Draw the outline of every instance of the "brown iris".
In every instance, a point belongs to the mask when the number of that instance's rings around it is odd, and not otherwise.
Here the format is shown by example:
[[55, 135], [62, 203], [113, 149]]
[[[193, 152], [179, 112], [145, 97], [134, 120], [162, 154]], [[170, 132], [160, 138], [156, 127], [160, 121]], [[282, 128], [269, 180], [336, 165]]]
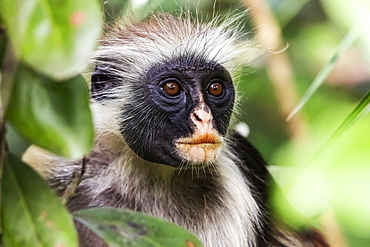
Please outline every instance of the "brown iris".
[[209, 86], [208, 90], [209, 94], [213, 95], [214, 96], [219, 96], [221, 95], [223, 91], [223, 87], [220, 83], [216, 82], [214, 83], [213, 83]]
[[166, 93], [170, 96], [175, 96], [179, 94], [180, 92], [180, 85], [179, 87], [178, 83], [171, 81], [172, 82], [167, 82], [164, 86], [163, 88]]

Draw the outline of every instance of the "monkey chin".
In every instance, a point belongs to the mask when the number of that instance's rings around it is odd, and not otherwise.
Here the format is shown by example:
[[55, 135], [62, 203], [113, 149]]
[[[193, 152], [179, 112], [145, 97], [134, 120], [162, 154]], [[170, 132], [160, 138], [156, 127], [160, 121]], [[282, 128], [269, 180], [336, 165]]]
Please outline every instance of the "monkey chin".
[[221, 150], [222, 146], [222, 141], [217, 133], [210, 133], [200, 134], [195, 133], [191, 137], [181, 138], [176, 141], [176, 148], [180, 156], [188, 162], [192, 164], [201, 165], [207, 165], [215, 161], [219, 154]]

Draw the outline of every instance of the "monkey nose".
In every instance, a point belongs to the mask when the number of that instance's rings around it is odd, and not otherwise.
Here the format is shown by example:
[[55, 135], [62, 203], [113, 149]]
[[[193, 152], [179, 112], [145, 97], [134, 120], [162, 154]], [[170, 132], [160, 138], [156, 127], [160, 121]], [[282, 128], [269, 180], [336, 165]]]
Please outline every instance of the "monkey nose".
[[193, 111], [191, 115], [191, 119], [192, 121], [199, 130], [203, 130], [206, 132], [211, 129], [212, 129], [212, 122], [213, 118], [210, 110], [208, 106], [203, 106], [198, 108], [197, 108]]

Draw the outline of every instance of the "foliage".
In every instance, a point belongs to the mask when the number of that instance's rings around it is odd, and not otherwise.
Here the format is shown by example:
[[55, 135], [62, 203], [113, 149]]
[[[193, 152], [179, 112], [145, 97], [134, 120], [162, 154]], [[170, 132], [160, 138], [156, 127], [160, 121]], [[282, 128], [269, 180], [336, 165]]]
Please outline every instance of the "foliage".
[[112, 246], [125, 246], [129, 247], [134, 246], [146, 247], [153, 246], [165, 246], [182, 247], [201, 246], [201, 243], [196, 238], [180, 227], [178, 226], [156, 218], [148, 216], [144, 216], [134, 211], [110, 208], [93, 208], [95, 209], [90, 209], [78, 211], [75, 215], [76, 219], [87, 226], [104, 239]]
[[101, 25], [99, 15], [99, 8], [97, 4], [87, 0], [74, 1], [70, 0], [65, 1], [17, 0], [1, 0], [1, 14], [7, 30], [8, 36], [14, 50], [16, 56], [40, 71], [57, 79], [65, 78], [78, 73], [80, 67], [85, 65], [86, 61], [95, 45], [95, 40], [99, 34]]
[[[2, 238], [4, 246], [78, 246], [77, 233], [70, 214], [61, 201], [38, 174], [19, 159], [28, 144], [35, 144], [56, 154], [72, 159], [81, 158], [89, 152], [93, 144], [94, 135], [93, 124], [90, 110], [87, 84], [81, 74], [97, 44], [97, 40], [102, 28], [101, 13], [97, 2], [86, 0], [76, 1], [0, 0], [0, 28], [5, 27], [5, 33], [0, 33], [1, 89], [1, 129], [0, 156], [2, 176], [1, 185], [1, 218]], [[122, 228], [120, 232], [130, 239], [131, 244], [147, 242], [147, 246], [175, 246], [174, 241], [180, 246], [201, 246], [198, 240], [188, 232], [175, 225], [134, 212], [128, 212], [109, 209], [98, 209], [94, 211], [77, 212], [78, 219], [88, 223], [92, 229], [97, 228], [107, 242], [112, 246], [119, 246], [123, 239], [118, 237], [112, 238], [112, 224], [119, 229], [125, 221], [149, 230], [147, 236], [142, 235], [138, 241], [131, 240], [137, 238], [138, 233], [129, 228]], [[148, 6], [137, 7], [143, 18], [148, 12]], [[152, 1], [155, 5], [161, 1]], [[120, 225], [116, 220], [120, 218]]]
[[5, 159], [3, 166], [2, 199], [1, 204], [2, 208], [1, 215], [2, 220], [3, 240], [5, 246], [28, 246], [32, 247], [41, 246], [69, 246], [73, 247], [77, 246], [77, 233], [74, 227], [71, 215], [67, 212], [59, 199], [49, 188], [45, 180], [38, 176], [31, 168], [24, 164], [16, 157], [11, 155]]
[[46, 76], [40, 74], [24, 64], [20, 63], [18, 66], [12, 87], [12, 96], [10, 99], [5, 116], [22, 135], [34, 144], [49, 150], [60, 155], [73, 158], [79, 158], [90, 150], [93, 139], [92, 121], [88, 103], [88, 94], [87, 85], [81, 76], [76, 76], [67, 80], [60, 81], [56, 83]]
[[[64, 156], [71, 158], [81, 157], [88, 152], [92, 146], [94, 136], [86, 83], [79, 74], [94, 48], [101, 29], [100, 11], [98, 5], [87, 1], [16, 1], [0, 0], [1, 22], [5, 32], [1, 34], [2, 67], [1, 76], [1, 107], [6, 119], [1, 118], [1, 168], [3, 172], [1, 202], [1, 223], [4, 245], [9, 246], [78, 246], [78, 241], [72, 218], [60, 200], [50, 189], [43, 179], [11, 153], [19, 154], [19, 145], [25, 137], [29, 143], [36, 144]], [[7, 137], [12, 139], [5, 139], [5, 120], [12, 128]], [[15, 140], [19, 133], [24, 136]]]
[[[240, 75], [241, 90], [245, 99], [240, 106], [241, 112], [240, 118], [248, 123], [251, 129], [251, 139], [263, 153], [272, 166], [271, 171], [283, 190], [283, 194], [274, 193], [273, 204], [278, 215], [284, 220], [297, 227], [310, 223], [335, 235], [330, 238], [343, 237], [342, 246], [369, 246], [370, 239], [368, 232], [370, 219], [369, 194], [370, 161], [369, 156], [369, 118], [370, 106], [369, 81], [370, 33], [368, 29], [370, 6], [367, 0], [348, 1], [344, 0], [267, 0], [285, 44], [289, 46], [286, 50], [294, 75], [298, 94], [302, 96], [301, 103], [294, 113], [298, 112], [306, 129], [302, 135], [292, 136], [287, 127], [286, 116], [277, 110], [277, 106], [283, 103], [275, 96], [277, 91], [270, 83], [268, 72], [269, 63], [259, 61], [251, 65], [253, 73]], [[168, 0], [131, 1], [111, 0], [98, 2], [85, 0], [74, 1], [0, 0], [0, 22], [1, 108], [5, 116], [2, 120], [0, 150], [1, 170], [3, 170], [1, 208], [1, 226], [3, 230], [3, 241], [6, 246], [54, 246], [62, 242], [65, 246], [77, 246], [76, 233], [66, 209], [35, 173], [18, 159], [28, 143], [39, 145], [56, 153], [71, 158], [81, 158], [88, 153], [93, 143], [93, 127], [89, 108], [86, 84], [80, 75], [97, 43], [102, 24], [100, 9], [104, 6], [104, 20], [109, 24], [121, 17], [143, 18], [153, 10], [159, 8], [164, 11], [179, 12], [178, 1]], [[250, 6], [246, 0], [243, 7], [238, 1], [188, 0], [188, 9], [198, 8], [198, 14], [209, 18], [216, 12], [241, 11]], [[84, 220], [94, 229], [96, 221], [104, 229], [118, 217], [143, 217], [124, 212], [118, 216], [110, 209], [98, 211], [85, 211], [77, 214], [80, 220]], [[258, 31], [248, 16], [245, 22], [246, 29]], [[160, 229], [172, 228], [175, 234], [177, 229], [166, 225]], [[98, 234], [111, 236], [109, 230]], [[99, 219], [92, 218], [92, 212], [97, 213]], [[121, 239], [109, 243], [120, 243]], [[125, 233], [132, 234], [132, 228]]]

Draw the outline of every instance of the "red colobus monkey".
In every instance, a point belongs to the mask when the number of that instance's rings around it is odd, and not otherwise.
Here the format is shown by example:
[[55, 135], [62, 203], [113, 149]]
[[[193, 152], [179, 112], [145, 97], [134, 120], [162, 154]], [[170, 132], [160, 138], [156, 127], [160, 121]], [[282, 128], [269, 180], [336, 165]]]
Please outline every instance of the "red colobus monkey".
[[[254, 48], [246, 41], [242, 42], [243, 35], [231, 25], [236, 19], [227, 20], [223, 25], [193, 23], [187, 18], [179, 18], [167, 15], [159, 15], [141, 23], [116, 26], [105, 34], [94, 57], [94, 71], [91, 78], [91, 101], [96, 130], [95, 147], [86, 158], [86, 171], [75, 195], [67, 203], [69, 209], [73, 211], [88, 208], [105, 206], [135, 210], [173, 222], [187, 229], [198, 237], [206, 247], [298, 246], [327, 246], [320, 236], [306, 237], [281, 229], [271, 220], [267, 200], [268, 173], [265, 162], [256, 148], [234, 131], [235, 115], [234, 110], [238, 97], [236, 86], [233, 78], [239, 62], [251, 59]], [[80, 161], [69, 161], [33, 147], [26, 152], [24, 159], [42, 173], [59, 193], [63, 193], [74, 172], [81, 169]], [[77, 224], [81, 246], [107, 246], [102, 240], [84, 226]]]

